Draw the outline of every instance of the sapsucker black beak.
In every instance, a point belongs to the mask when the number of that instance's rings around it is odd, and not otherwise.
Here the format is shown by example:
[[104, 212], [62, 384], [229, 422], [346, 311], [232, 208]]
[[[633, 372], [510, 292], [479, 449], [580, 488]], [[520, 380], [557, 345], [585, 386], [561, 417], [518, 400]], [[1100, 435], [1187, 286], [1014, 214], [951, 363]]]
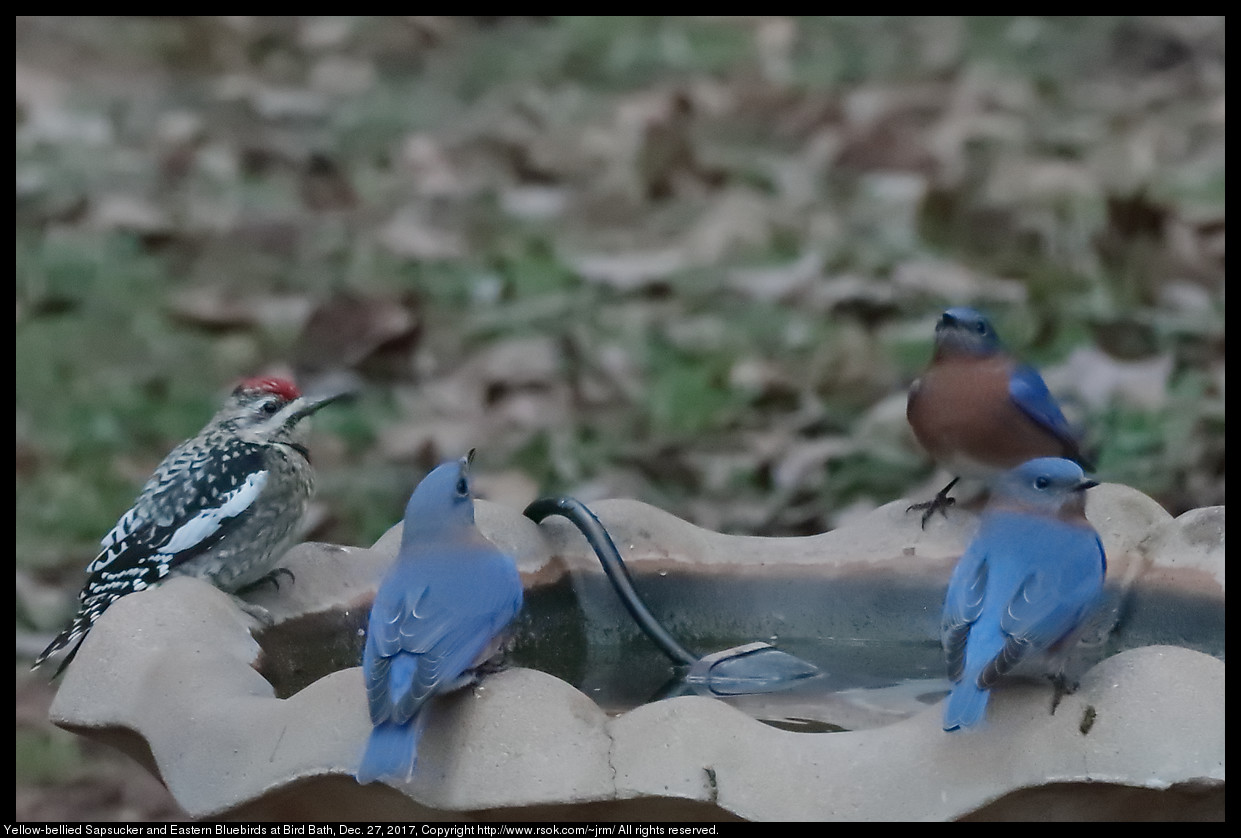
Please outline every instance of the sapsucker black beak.
[[315, 394], [311, 393], [301, 396], [291, 404], [286, 424], [292, 424], [314, 413], [328, 404], [344, 399], [353, 395], [352, 390], [340, 391]]

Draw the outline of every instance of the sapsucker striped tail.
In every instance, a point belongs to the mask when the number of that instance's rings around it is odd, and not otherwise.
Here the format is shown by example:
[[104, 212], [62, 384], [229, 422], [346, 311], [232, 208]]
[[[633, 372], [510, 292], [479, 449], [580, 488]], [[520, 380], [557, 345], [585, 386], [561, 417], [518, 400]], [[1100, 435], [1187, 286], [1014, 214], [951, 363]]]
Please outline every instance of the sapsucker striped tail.
[[203, 577], [231, 593], [264, 577], [285, 552], [313, 492], [313, 476], [305, 443], [307, 429], [303, 419], [342, 394], [313, 397], [303, 396], [292, 382], [282, 378], [254, 378], [242, 382], [198, 435], [173, 449], [150, 477], [133, 505], [101, 541], [101, 551], [87, 569], [88, 579], [79, 596], [79, 611], [70, 623], [34, 661], [34, 669], [63, 648], [72, 647], [55, 674], [64, 669], [99, 616], [120, 597], [145, 589], [174, 574]]

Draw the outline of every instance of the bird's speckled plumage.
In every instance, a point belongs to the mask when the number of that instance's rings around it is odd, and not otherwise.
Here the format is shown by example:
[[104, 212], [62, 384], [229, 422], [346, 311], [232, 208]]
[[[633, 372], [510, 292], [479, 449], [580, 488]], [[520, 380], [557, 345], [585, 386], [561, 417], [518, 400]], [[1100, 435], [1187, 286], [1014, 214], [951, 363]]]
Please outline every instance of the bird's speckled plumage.
[[198, 435], [170, 451], [148, 480], [133, 505], [101, 541], [101, 551], [87, 567], [88, 579], [79, 596], [80, 608], [72, 621], [35, 660], [36, 668], [62, 648], [73, 646], [56, 673], [68, 664], [96, 620], [120, 597], [145, 589], [172, 575], [202, 576], [224, 590], [233, 592], [267, 575], [288, 546], [313, 492], [313, 472], [305, 450], [306, 423], [301, 420], [334, 398], [310, 399], [302, 396], [293, 383], [281, 378], [254, 378], [241, 383]]

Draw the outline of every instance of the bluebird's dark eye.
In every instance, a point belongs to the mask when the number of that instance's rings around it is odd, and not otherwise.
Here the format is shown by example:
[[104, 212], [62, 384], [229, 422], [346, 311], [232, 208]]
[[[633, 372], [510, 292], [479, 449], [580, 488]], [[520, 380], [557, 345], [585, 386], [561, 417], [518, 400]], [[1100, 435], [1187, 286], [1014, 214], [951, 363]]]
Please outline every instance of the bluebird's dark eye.
[[1040, 476], [1035, 479], [1034, 483], [1035, 489], [1044, 490], [1049, 487], [1051, 482], [1049, 478], [1045, 476]]
[[462, 497], [468, 497], [469, 493], [469, 488], [467, 479], [464, 477], [458, 478], [456, 490], [458, 495]]
[[986, 322], [980, 321], [975, 326], [976, 331], [981, 335], [985, 335], [987, 333], [988, 329]]

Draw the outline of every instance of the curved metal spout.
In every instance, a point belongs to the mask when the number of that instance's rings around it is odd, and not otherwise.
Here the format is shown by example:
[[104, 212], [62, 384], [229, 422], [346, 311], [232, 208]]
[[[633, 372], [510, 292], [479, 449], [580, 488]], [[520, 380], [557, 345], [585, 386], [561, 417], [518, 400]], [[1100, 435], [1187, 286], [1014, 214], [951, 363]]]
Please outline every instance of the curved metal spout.
[[612, 539], [595, 514], [577, 499], [562, 496], [538, 499], [527, 506], [523, 514], [537, 523], [552, 515], [564, 516], [576, 526], [590, 544], [623, 605], [644, 633], [677, 665], [690, 667], [683, 680], [697, 691], [719, 696], [752, 694], [779, 691], [820, 673], [818, 667], [763, 642], [750, 643], [700, 657], [684, 647], [660, 624], [640, 597]]

